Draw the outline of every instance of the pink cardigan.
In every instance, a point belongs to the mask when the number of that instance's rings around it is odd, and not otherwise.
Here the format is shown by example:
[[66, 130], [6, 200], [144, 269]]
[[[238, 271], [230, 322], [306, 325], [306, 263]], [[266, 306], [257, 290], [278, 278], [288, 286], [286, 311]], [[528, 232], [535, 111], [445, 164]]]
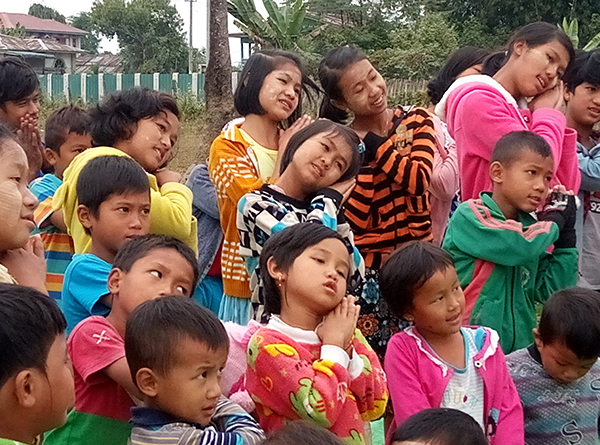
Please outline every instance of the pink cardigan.
[[562, 184], [569, 190], [578, 191], [581, 179], [578, 164], [576, 147], [577, 135], [575, 131], [566, 127], [566, 118], [560, 111], [547, 108], [531, 111], [519, 108], [515, 100], [500, 84], [490, 77], [481, 75], [460, 78], [451, 87], [436, 108], [436, 112], [448, 125], [449, 132], [456, 142], [461, 180], [461, 200], [476, 199], [481, 191], [490, 191], [492, 186], [489, 174], [489, 160], [496, 142], [504, 135], [512, 131], [529, 130], [543, 137], [550, 145], [554, 158], [555, 184]]
[[[387, 444], [395, 428], [402, 424], [409, 416], [428, 408], [436, 408], [440, 406], [446, 388], [454, 370], [438, 358], [434, 352], [413, 326], [393, 336], [388, 344], [385, 359], [385, 371], [388, 377], [388, 386], [394, 410], [394, 418], [388, 431]], [[507, 369], [504, 355], [500, 347], [498, 334], [489, 328], [465, 327], [467, 329], [483, 329], [485, 334], [482, 348], [473, 358], [475, 368], [480, 372], [484, 382], [484, 418], [487, 435], [491, 445], [524, 445], [524, 429], [523, 412], [519, 396]]]

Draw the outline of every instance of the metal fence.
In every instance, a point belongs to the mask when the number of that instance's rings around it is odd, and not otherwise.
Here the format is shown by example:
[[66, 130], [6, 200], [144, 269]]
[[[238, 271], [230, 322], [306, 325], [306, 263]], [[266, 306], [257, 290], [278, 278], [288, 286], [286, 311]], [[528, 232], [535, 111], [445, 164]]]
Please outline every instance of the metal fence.
[[79, 99], [85, 103], [96, 103], [104, 97], [115, 91], [125, 90], [137, 86], [147, 87], [172, 94], [192, 94], [200, 99], [204, 99], [204, 87], [205, 77], [203, 73], [142, 74], [138, 73], [132, 74], [88, 74], [83, 73], [79, 74], [47, 74], [38, 76], [42, 92], [49, 98], [55, 98], [62, 97], [69, 101], [74, 101]]

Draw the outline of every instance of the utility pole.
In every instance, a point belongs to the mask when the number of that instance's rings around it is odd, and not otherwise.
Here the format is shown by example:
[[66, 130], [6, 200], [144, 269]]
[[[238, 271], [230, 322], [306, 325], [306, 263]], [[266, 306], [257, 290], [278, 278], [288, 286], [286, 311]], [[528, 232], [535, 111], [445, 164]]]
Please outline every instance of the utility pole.
[[185, 0], [185, 1], [190, 3], [189, 33], [189, 62], [188, 67], [189, 73], [193, 73], [193, 63], [192, 59], [193, 51], [192, 36], [192, 32], [193, 26], [192, 28], [193, 20], [193, 3], [198, 0]]

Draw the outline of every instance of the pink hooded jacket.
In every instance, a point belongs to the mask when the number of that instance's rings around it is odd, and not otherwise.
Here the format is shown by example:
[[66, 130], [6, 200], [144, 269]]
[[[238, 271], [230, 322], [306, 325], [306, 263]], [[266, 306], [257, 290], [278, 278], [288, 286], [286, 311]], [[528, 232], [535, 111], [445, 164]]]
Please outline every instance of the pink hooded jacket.
[[[384, 368], [388, 378], [388, 386], [394, 412], [394, 418], [388, 431], [387, 444], [396, 428], [412, 415], [425, 409], [440, 407], [446, 389], [454, 370], [440, 359], [414, 327], [409, 327], [404, 331], [393, 336], [388, 343]], [[484, 417], [486, 432], [490, 445], [524, 445], [524, 424], [522, 407], [519, 396], [507, 368], [504, 355], [500, 347], [498, 334], [492, 329], [480, 327], [462, 327], [466, 329], [482, 329], [484, 334], [483, 345], [479, 351], [472, 359], [484, 382]]]
[[448, 90], [436, 108], [436, 114], [448, 124], [448, 129], [457, 146], [461, 185], [461, 200], [476, 199], [481, 191], [492, 191], [492, 185], [489, 173], [489, 162], [495, 145], [500, 138], [509, 132], [527, 130], [542, 136], [549, 144], [553, 153], [555, 178], [552, 185], [561, 184], [577, 193], [581, 180], [578, 164], [576, 147], [577, 135], [574, 130], [566, 127], [566, 118], [560, 111], [548, 108], [539, 109], [533, 112], [519, 107], [515, 99], [493, 78], [483, 75], [475, 75], [458, 79]]

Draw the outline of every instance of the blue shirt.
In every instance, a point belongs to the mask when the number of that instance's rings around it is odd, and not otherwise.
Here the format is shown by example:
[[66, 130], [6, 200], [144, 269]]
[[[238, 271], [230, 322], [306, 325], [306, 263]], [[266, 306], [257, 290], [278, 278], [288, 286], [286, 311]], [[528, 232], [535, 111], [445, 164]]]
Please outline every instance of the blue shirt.
[[107, 281], [112, 265], [92, 254], [76, 254], [65, 272], [62, 295], [62, 307], [67, 323], [67, 335], [82, 320], [92, 315], [106, 316], [110, 311], [109, 307], [99, 301], [102, 297], [110, 293], [107, 286]]

